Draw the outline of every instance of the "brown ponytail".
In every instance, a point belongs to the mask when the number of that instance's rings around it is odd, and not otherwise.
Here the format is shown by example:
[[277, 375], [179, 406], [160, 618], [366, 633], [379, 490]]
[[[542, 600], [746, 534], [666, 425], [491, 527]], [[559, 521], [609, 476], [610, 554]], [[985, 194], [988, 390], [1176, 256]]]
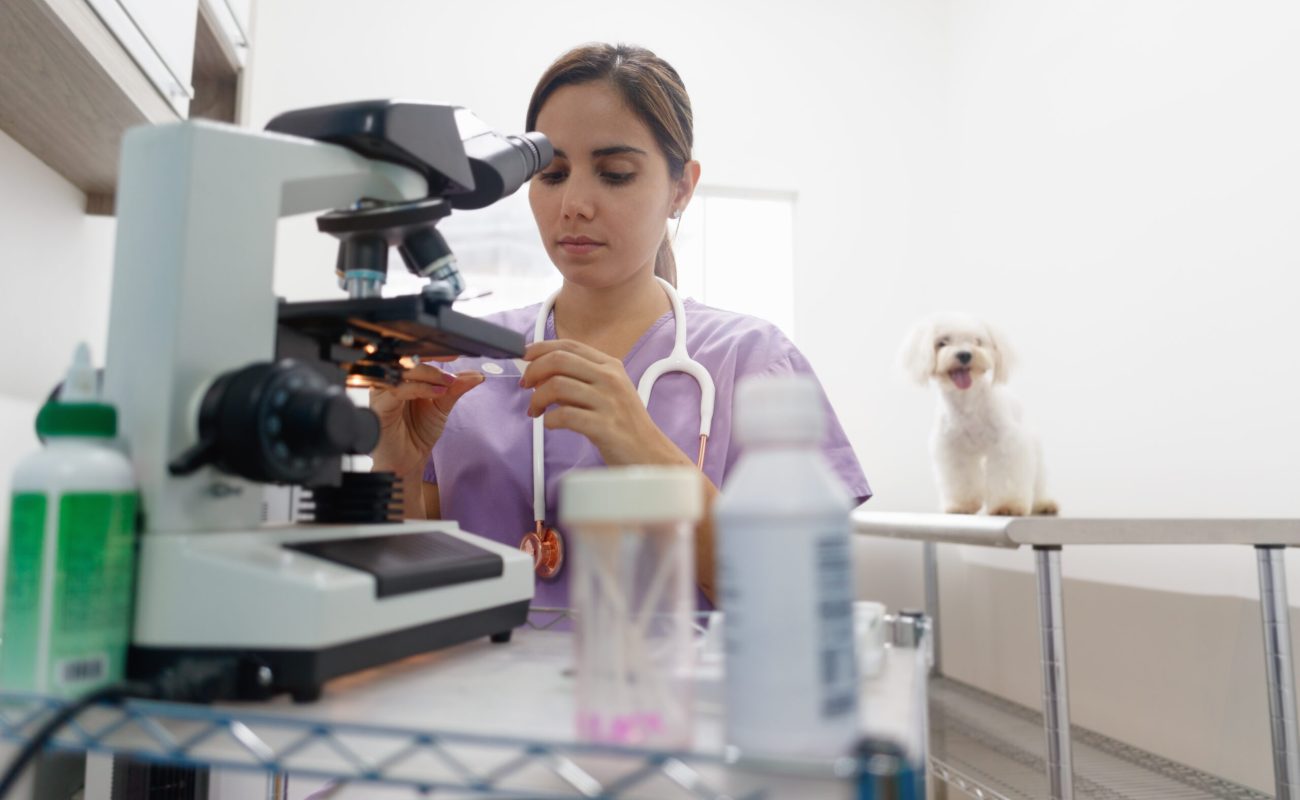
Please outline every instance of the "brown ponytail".
[[[580, 46], [564, 54], [551, 65], [538, 82], [529, 104], [526, 117], [526, 131], [533, 131], [542, 106], [548, 97], [560, 87], [607, 79], [618, 88], [626, 104], [648, 126], [667, 161], [671, 180], [680, 180], [691, 157], [693, 142], [693, 112], [683, 82], [674, 68], [649, 50], [634, 45], [597, 43]], [[666, 231], [655, 258], [655, 274], [676, 286], [676, 265], [669, 235]]]
[[677, 287], [677, 273], [674, 253], [671, 244], [671, 236], [666, 232], [658, 249], [655, 261], [655, 275], [665, 280], [675, 288]]

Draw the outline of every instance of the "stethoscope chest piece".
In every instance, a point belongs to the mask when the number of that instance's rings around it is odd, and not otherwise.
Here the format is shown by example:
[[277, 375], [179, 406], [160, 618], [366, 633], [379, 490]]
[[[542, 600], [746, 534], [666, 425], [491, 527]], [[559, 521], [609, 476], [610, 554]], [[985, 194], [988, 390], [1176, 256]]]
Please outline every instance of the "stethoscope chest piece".
[[521, 550], [533, 558], [535, 573], [542, 578], [551, 578], [558, 574], [564, 563], [564, 547], [562, 538], [554, 528], [547, 527], [539, 521], [534, 529], [524, 534], [519, 546]]

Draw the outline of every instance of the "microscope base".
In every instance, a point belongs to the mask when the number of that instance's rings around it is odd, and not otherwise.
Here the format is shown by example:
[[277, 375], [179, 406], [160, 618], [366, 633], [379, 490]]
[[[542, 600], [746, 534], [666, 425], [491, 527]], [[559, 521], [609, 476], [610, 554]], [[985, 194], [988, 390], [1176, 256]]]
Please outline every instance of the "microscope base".
[[[148, 680], [185, 658], [216, 659], [231, 657], [243, 660], [248, 677], [228, 700], [256, 700], [287, 691], [295, 702], [312, 702], [319, 698], [324, 683], [336, 677], [482, 637], [489, 637], [494, 642], [508, 642], [510, 632], [526, 621], [529, 603], [525, 600], [403, 630], [314, 650], [244, 648], [163, 648], [132, 646], [128, 656], [128, 674], [132, 679]], [[253, 672], [258, 665], [268, 667], [273, 675], [271, 686], [260, 686], [253, 679]]]
[[[318, 694], [322, 683], [340, 675], [481, 637], [499, 637], [525, 622], [534, 587], [532, 558], [519, 550], [460, 530], [454, 522], [437, 520], [384, 524], [343, 525], [295, 524], [242, 531], [173, 534], [154, 532], [141, 536], [132, 648], [128, 660], [128, 676], [146, 679], [185, 657], [243, 656], [240, 695], [253, 699], [286, 690], [305, 701]], [[259, 666], [270, 670], [270, 688], [257, 683]]]

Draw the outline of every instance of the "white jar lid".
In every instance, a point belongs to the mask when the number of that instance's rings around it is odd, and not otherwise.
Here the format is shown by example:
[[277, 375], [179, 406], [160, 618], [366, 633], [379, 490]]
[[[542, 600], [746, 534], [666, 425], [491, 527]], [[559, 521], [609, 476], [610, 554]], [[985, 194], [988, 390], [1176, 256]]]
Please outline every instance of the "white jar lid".
[[588, 523], [697, 522], [703, 514], [704, 494], [700, 472], [692, 466], [623, 466], [569, 471], [561, 480], [559, 511], [560, 522], [566, 526]]

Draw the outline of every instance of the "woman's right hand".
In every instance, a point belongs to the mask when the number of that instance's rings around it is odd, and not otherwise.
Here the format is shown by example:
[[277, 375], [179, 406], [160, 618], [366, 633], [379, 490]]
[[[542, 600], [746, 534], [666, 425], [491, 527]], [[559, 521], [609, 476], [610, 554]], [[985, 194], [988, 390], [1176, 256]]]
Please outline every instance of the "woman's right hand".
[[420, 364], [406, 371], [402, 383], [397, 386], [381, 385], [370, 390], [370, 408], [378, 417], [381, 428], [380, 441], [372, 453], [375, 470], [392, 471], [404, 476], [423, 469], [433, 447], [441, 436], [450, 412], [458, 399], [485, 380], [481, 373], [467, 372], [453, 375], [430, 365]]

